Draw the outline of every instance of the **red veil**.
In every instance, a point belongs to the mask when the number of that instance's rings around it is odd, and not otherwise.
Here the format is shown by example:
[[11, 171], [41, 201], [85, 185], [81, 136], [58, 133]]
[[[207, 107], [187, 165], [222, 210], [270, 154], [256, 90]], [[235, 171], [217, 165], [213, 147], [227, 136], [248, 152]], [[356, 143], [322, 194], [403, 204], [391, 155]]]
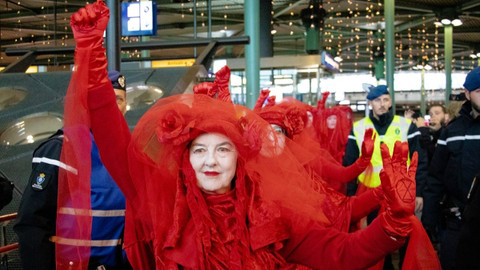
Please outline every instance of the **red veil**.
[[[345, 148], [348, 140], [348, 136], [353, 124], [353, 113], [350, 107], [346, 106], [333, 106], [335, 107], [318, 109], [314, 119], [314, 125], [316, 129], [319, 142], [322, 148], [326, 149], [339, 163], [343, 163], [343, 157], [345, 153]], [[327, 119], [332, 116], [336, 116], [336, 126], [332, 129], [328, 128]]]
[[[146, 195], [141, 197], [152, 216], [154, 245], [154, 251], [157, 258], [157, 265], [172, 266], [181, 261], [183, 265], [208, 269], [226, 265], [230, 268], [242, 269], [249, 266], [241, 263], [252, 262], [258, 267], [267, 269], [286, 263], [274, 252], [281, 248], [280, 241], [288, 238], [289, 230], [283, 219], [285, 211], [305, 220], [315, 220], [323, 224], [328, 223], [327, 218], [318, 210], [318, 205], [323, 199], [311, 189], [307, 173], [288, 148], [283, 148], [269, 124], [247, 108], [217, 99], [212, 98], [212, 93], [200, 87], [195, 91], [205, 93], [193, 95], [186, 94], [169, 97], [158, 101], [141, 119], [133, 133], [131, 148], [135, 161], [131, 171], [143, 170]], [[236, 224], [233, 229], [236, 241], [231, 254], [224, 254], [227, 250], [218, 246], [212, 216], [208, 209], [210, 199], [203, 196], [196, 186], [193, 171], [188, 161], [188, 144], [201, 133], [220, 133], [226, 135], [236, 146], [239, 156], [233, 193]], [[182, 242], [193, 228], [199, 235], [196, 247], [186, 247]], [[218, 97], [223, 96], [221, 91], [212, 91]], [[253, 251], [243, 252], [248, 250], [249, 245]]]

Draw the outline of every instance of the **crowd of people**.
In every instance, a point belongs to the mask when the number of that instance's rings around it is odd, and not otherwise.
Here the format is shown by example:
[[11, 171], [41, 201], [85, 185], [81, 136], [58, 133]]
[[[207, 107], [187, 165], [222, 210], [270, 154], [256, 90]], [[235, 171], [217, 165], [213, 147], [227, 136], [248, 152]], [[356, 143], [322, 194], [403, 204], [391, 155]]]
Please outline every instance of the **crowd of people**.
[[30, 178], [21, 202], [15, 231], [19, 237], [21, 259], [25, 269], [393, 269], [391, 254], [399, 251], [401, 269], [474, 269], [479, 266], [475, 252], [478, 248], [479, 203], [477, 178], [480, 172], [479, 154], [480, 128], [480, 67], [468, 73], [464, 86], [466, 99], [457, 117], [446, 120], [446, 109], [440, 105], [430, 106], [428, 123], [421, 117], [393, 115], [389, 89], [386, 85], [372, 86], [366, 97], [371, 108], [370, 115], [356, 121], [350, 107], [324, 105], [328, 92], [315, 108], [290, 98], [277, 102], [268, 90], [262, 90], [254, 109], [232, 103], [229, 88], [230, 69], [226, 66], [215, 74], [215, 81], [195, 85], [192, 92], [162, 98], [147, 111], [131, 133], [123, 116], [126, 111], [125, 79], [118, 71], [108, 72], [103, 39], [110, 12], [102, 0], [82, 8], [71, 17], [71, 25], [76, 40], [75, 67], [66, 97], [64, 127], [35, 150]]

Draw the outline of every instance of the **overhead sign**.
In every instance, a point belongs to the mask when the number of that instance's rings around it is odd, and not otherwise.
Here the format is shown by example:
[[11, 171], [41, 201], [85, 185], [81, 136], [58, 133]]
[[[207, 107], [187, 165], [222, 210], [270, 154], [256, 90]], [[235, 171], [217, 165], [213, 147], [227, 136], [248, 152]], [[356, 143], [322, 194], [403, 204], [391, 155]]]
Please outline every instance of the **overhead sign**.
[[164, 60], [160, 60], [152, 61], [152, 68], [161, 68], [180, 67], [186, 67], [191, 66], [195, 63], [195, 59], [191, 58], [192, 59], [182, 59]]
[[333, 71], [338, 72], [340, 67], [339, 63], [336, 61], [335, 61], [333, 57], [325, 51], [322, 52], [322, 57], [321, 64], [326, 67], [332, 70]]
[[157, 13], [156, 2], [148, 1], [141, 1], [139, 2], [123, 2], [121, 8], [122, 6], [122, 36], [145, 35], [157, 35]]

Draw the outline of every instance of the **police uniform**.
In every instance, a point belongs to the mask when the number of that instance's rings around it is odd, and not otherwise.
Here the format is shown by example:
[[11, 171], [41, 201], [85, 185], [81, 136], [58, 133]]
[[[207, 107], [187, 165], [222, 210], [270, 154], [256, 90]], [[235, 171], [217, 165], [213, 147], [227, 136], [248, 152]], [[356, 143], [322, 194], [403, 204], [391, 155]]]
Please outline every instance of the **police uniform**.
[[462, 217], [464, 221], [460, 231], [460, 237], [455, 259], [454, 268], [459, 270], [474, 269], [478, 269], [480, 265], [480, 258], [478, 255], [480, 248], [480, 185], [480, 171], [476, 176], [472, 184], [472, 187], [467, 197], [467, 202]]
[[[404, 141], [408, 141], [410, 156], [416, 151], [418, 152], [418, 164], [416, 176], [416, 197], [422, 197], [424, 185], [425, 185], [427, 170], [427, 158], [425, 152], [421, 149], [419, 141], [420, 133], [415, 125], [403, 117], [395, 116], [390, 111], [382, 115], [378, 119], [373, 116], [373, 112], [370, 112], [370, 116], [354, 123], [354, 125], [349, 135], [343, 165], [348, 166], [352, 164], [359, 158], [360, 154], [364, 131], [368, 128], [373, 128], [376, 135], [374, 152], [372, 156], [373, 173], [371, 180], [365, 181], [364, 174], [359, 176], [359, 181], [369, 187], [375, 187], [380, 185], [379, 173], [382, 168], [382, 162], [380, 148], [380, 143], [387, 143], [391, 153], [396, 140]], [[348, 184], [348, 195], [355, 195], [357, 184], [355, 181]]]
[[[78, 244], [74, 239], [61, 239], [55, 236], [57, 208], [58, 175], [59, 167], [65, 166], [60, 160], [63, 138], [63, 130], [59, 131], [38, 147], [34, 152], [32, 163], [32, 171], [21, 202], [16, 223], [14, 229], [18, 236], [19, 240], [21, 258], [24, 269], [33, 269], [37, 270], [50, 269], [55, 269], [55, 241], [65, 246]], [[122, 243], [124, 226], [125, 204], [125, 198], [101, 162], [97, 148], [92, 139], [91, 159], [92, 158], [91, 185], [92, 229], [91, 254], [89, 269], [126, 269], [130, 268], [122, 251]], [[74, 214], [75, 209], [66, 207], [57, 210], [63, 214]]]
[[454, 257], [459, 235], [459, 230], [462, 224], [461, 213], [464, 208], [467, 198], [468, 193], [475, 175], [480, 169], [480, 117], [473, 119], [471, 113], [471, 104], [468, 100], [463, 105], [459, 115], [447, 125], [437, 142], [437, 147], [430, 165], [429, 177], [424, 194], [424, 213], [422, 220], [426, 228], [432, 229], [439, 224], [442, 217], [445, 217], [446, 227], [444, 238], [441, 242], [440, 255], [442, 266], [446, 269], [450, 268]]

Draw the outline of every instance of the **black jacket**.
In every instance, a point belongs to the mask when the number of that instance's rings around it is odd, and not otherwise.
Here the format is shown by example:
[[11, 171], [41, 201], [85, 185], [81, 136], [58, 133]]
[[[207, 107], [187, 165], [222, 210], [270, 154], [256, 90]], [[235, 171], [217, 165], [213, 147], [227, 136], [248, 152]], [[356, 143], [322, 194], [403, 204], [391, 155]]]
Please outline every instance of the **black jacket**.
[[441, 133], [444, 128], [444, 126], [442, 126], [439, 130], [435, 131], [432, 131], [429, 127], [425, 126], [426, 127], [420, 127], [418, 128], [421, 133], [420, 140], [420, 145], [426, 152], [428, 159], [428, 163], [429, 165], [433, 157], [434, 151], [435, 151], [438, 139], [439, 138]]
[[460, 115], [450, 122], [444, 130], [438, 140], [436, 149], [430, 165], [427, 186], [424, 192], [424, 208], [422, 220], [426, 227], [434, 227], [438, 224], [442, 210], [440, 203], [445, 195], [444, 207], [448, 208], [457, 207], [461, 210], [464, 208], [471, 185], [476, 173], [480, 171], [480, 117], [473, 119], [471, 115], [471, 102], [465, 102], [460, 111]]
[[468, 201], [463, 214], [464, 223], [460, 231], [460, 238], [455, 259], [454, 269], [464, 270], [471, 269], [478, 269], [480, 266], [480, 258], [479, 254], [480, 248], [480, 179], [480, 173], [476, 175], [476, 180], [472, 187]]
[[[408, 133], [408, 141], [410, 157], [416, 150], [418, 153], [418, 164], [416, 176], [416, 197], [422, 197], [427, 175], [427, 157], [425, 151], [421, 148], [419, 140], [420, 136], [418, 129], [414, 123], [412, 123], [409, 128]], [[357, 146], [357, 142], [352, 128], [350, 132], [348, 141], [347, 142], [346, 150], [343, 162], [343, 166], [348, 166], [354, 163], [360, 155], [359, 146]], [[389, 112], [380, 116], [380, 119], [376, 119], [371, 111], [369, 116], [374, 125], [375, 129], [380, 136], [385, 134], [393, 119], [393, 114], [391, 110]], [[355, 195], [357, 185], [355, 180], [347, 185], [347, 195], [351, 196]]]
[[22, 198], [14, 228], [19, 240], [19, 247], [21, 259], [24, 269], [29, 269], [44, 270], [55, 269], [55, 244], [48, 239], [55, 235], [57, 206], [58, 174], [58, 166], [50, 163], [60, 161], [63, 138], [63, 132], [59, 131], [43, 143], [34, 151], [33, 157], [46, 162], [32, 162], [32, 170]]

